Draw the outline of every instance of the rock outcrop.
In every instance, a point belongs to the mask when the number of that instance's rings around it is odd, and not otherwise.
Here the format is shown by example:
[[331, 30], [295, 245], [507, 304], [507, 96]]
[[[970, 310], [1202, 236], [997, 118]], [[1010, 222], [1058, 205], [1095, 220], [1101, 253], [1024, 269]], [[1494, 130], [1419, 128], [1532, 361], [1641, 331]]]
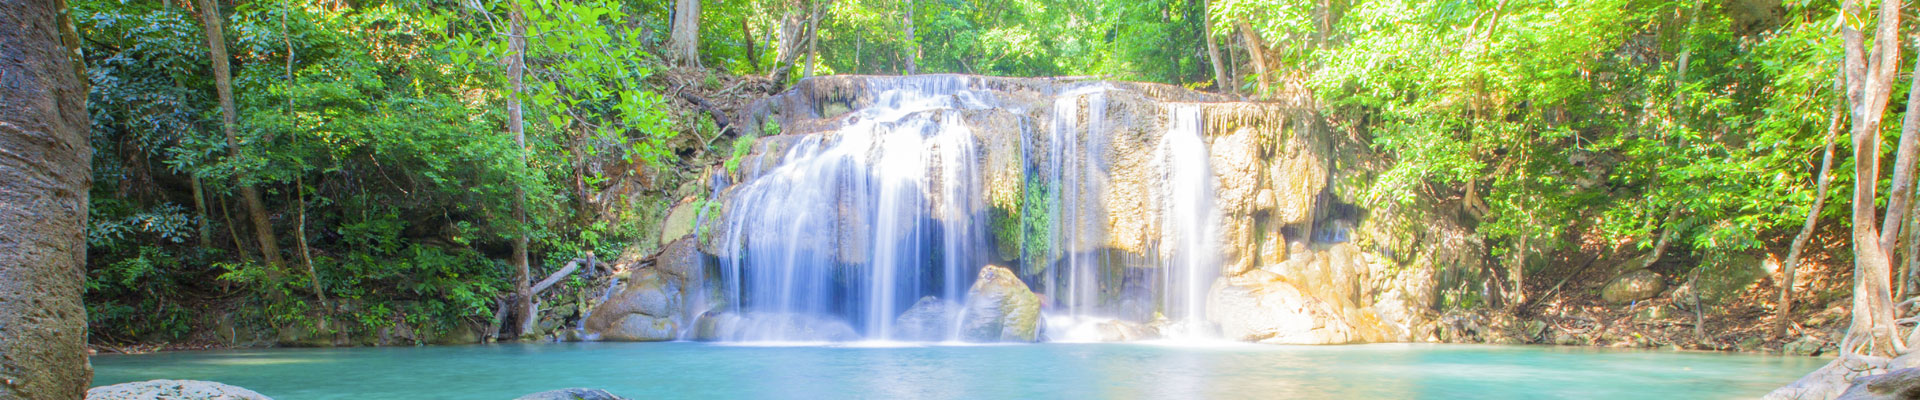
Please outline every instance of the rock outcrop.
[[628, 400], [603, 389], [579, 388], [568, 388], [541, 392], [525, 395], [514, 400]]
[[1642, 269], [1626, 273], [1614, 279], [1602, 288], [1602, 300], [1613, 303], [1625, 303], [1652, 298], [1666, 290], [1665, 280], [1659, 275], [1650, 271]]
[[968, 298], [961, 321], [960, 333], [963, 340], [982, 342], [1033, 342], [1039, 338], [1040, 306], [1039, 298], [1011, 271], [1003, 267], [989, 265], [984, 267], [968, 293]]
[[690, 235], [670, 243], [654, 258], [632, 262], [615, 268], [628, 269], [624, 289], [592, 309], [582, 324], [591, 338], [612, 341], [664, 341], [677, 339], [681, 332], [692, 323], [689, 311], [689, 284], [698, 284], [697, 279], [706, 267], [705, 257], [696, 248], [697, 244]]
[[1848, 389], [1835, 400], [1901, 400], [1920, 399], [1920, 368], [1904, 368], [1889, 371], [1885, 374], [1857, 379]]
[[92, 400], [270, 400], [270, 398], [253, 391], [236, 386], [215, 382], [188, 380], [151, 380], [96, 387], [86, 391], [86, 398]]

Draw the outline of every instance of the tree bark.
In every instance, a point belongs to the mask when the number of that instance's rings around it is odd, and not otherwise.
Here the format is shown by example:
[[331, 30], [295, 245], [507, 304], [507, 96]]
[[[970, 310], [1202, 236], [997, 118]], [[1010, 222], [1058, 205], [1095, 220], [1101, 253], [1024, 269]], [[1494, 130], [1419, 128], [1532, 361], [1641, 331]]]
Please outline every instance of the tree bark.
[[1840, 110], [1836, 110], [1827, 132], [1827, 140], [1820, 167], [1816, 176], [1816, 188], [1813, 202], [1809, 209], [1801, 230], [1795, 237], [1791, 245], [1786, 259], [1782, 265], [1782, 277], [1776, 311], [1777, 316], [1772, 331], [1773, 337], [1785, 337], [1792, 318], [1792, 298], [1796, 269], [1806, 245], [1814, 232], [1827, 195], [1830, 180], [1829, 171], [1832, 163], [1834, 146], [1834, 137], [1838, 132], [1842, 114]]
[[[1920, 101], [1920, 73], [1915, 73], [1911, 82], [1906, 111], [1903, 119], [1900, 140], [1897, 148], [1889, 192], [1889, 199], [1885, 217], [1882, 222], [1879, 240], [1882, 248], [1887, 250], [1890, 261], [1903, 225], [1906, 221], [1904, 216], [1911, 211], [1913, 196], [1915, 162], [1920, 162], [1920, 157], [1916, 157], [1916, 153], [1920, 153], [1920, 135], [1915, 131], [1920, 129], [1920, 113], [1916, 113], [1915, 103]], [[1915, 71], [1920, 71], [1920, 58], [1916, 58]]]
[[1895, 330], [1890, 285], [1890, 262], [1880, 240], [1875, 212], [1875, 203], [1879, 171], [1880, 125], [1892, 86], [1899, 51], [1897, 32], [1901, 2], [1894, 0], [1882, 0], [1873, 51], [1868, 52], [1863, 33], [1846, 21], [1845, 15], [1860, 15], [1864, 13], [1858, 0], [1843, 0], [1841, 9], [1842, 21], [1840, 31], [1844, 41], [1848, 96], [1852, 123], [1851, 135], [1854, 146], [1856, 184], [1852, 215], [1855, 255], [1854, 294], [1851, 323], [1841, 348], [1851, 354], [1892, 357], [1904, 350]]
[[[215, 79], [216, 90], [222, 113], [222, 128], [229, 156], [235, 158], [241, 157], [240, 146], [235, 130], [237, 123], [237, 111], [232, 91], [229, 58], [224, 45], [223, 18], [215, 0], [199, 0], [200, 13], [204, 27], [205, 38]], [[263, 258], [269, 265], [269, 277], [279, 277], [284, 263], [278, 245], [277, 236], [273, 230], [260, 193], [244, 174], [236, 178], [244, 206], [255, 233]]]
[[83, 397], [93, 375], [86, 353], [87, 319], [82, 297], [86, 271], [85, 231], [91, 179], [86, 90], [79, 43], [64, 1], [28, 0], [0, 0], [0, 61], [0, 102], [0, 399], [77, 399]]
[[812, 2], [807, 33], [806, 48], [806, 62], [804, 69], [803, 77], [810, 77], [814, 76], [817, 54], [818, 27], [823, 9], [823, 5], [819, 2]]
[[917, 73], [917, 58], [918, 54], [915, 37], [913, 14], [914, 4], [912, 0], [904, 0], [905, 18], [904, 24], [905, 28], [906, 66], [905, 75], [912, 75]]
[[203, 184], [198, 176], [190, 176], [190, 187], [194, 202], [195, 209], [198, 217], [197, 222], [197, 229], [198, 233], [197, 242], [198, 246], [203, 250], [212, 248], [210, 221], [209, 215], [206, 204]]
[[699, 24], [701, 9], [700, 0], [675, 0], [675, 7], [671, 24], [669, 48], [669, 53], [675, 61], [684, 66], [700, 67], [698, 44], [699, 46]]
[[1249, 56], [1249, 62], [1254, 68], [1256, 75], [1255, 79], [1257, 88], [1256, 97], [1261, 98], [1266, 98], [1272, 95], [1271, 87], [1268, 81], [1270, 77], [1265, 53], [1267, 46], [1263, 39], [1259, 36], [1246, 20], [1240, 20], [1236, 24]]
[[1235, 85], [1228, 75], [1218, 46], [1213, 37], [1213, 27], [1211, 23], [1210, 1], [1206, 1], [1202, 11], [1202, 38], [1205, 43], [1213, 73], [1215, 90], [1224, 93], [1235, 93]]
[[[805, 35], [813, 21], [810, 4], [806, 4], [796, 1], [789, 1], [778, 31], [778, 41], [774, 49], [776, 53], [776, 59], [768, 78], [774, 81], [776, 85], [784, 84], [800, 57]], [[802, 9], [807, 14], [801, 14]]]
[[[530, 286], [529, 243], [525, 188], [516, 183], [513, 190], [514, 201], [512, 213], [516, 223], [516, 231], [512, 240], [512, 251], [510, 263], [514, 269], [512, 281], [514, 288], [509, 313], [513, 316], [506, 328], [508, 338], [517, 338], [526, 333], [526, 327], [532, 323], [531, 318], [533, 307]], [[526, 44], [525, 29], [526, 22], [522, 10], [516, 2], [509, 9], [510, 31], [508, 36], [509, 48], [508, 73], [510, 85], [507, 107], [508, 127], [515, 140], [519, 164], [523, 174], [528, 166], [528, 151], [524, 129], [524, 114], [520, 94], [524, 89], [525, 61]], [[679, 36], [678, 18], [676, 18], [675, 37]], [[685, 2], [698, 0], [681, 0]]]

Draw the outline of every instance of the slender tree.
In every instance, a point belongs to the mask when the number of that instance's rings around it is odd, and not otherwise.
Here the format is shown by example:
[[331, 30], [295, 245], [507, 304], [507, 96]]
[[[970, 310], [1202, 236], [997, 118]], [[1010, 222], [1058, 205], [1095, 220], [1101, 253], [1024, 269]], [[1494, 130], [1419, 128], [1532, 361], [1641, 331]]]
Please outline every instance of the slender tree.
[[918, 50], [915, 38], [915, 28], [913, 15], [914, 9], [914, 2], [910, 0], [903, 1], [905, 19], [904, 23], [905, 29], [905, 39], [904, 37], [906, 67], [905, 74], [912, 75], [917, 73], [918, 64], [917, 66]]
[[[229, 157], [237, 158], [242, 157], [239, 140], [235, 131], [237, 126], [237, 108], [234, 101], [229, 58], [224, 43], [223, 18], [216, 0], [199, 0], [199, 13], [202, 20], [222, 116], [222, 129], [226, 143]], [[260, 193], [245, 174], [236, 177], [240, 193], [264, 260], [268, 263], [270, 276], [278, 276], [284, 263], [278, 247], [278, 238], [273, 230]]]
[[1265, 98], [1272, 95], [1271, 87], [1268, 81], [1270, 79], [1266, 54], [1267, 44], [1245, 19], [1235, 23], [1243, 41], [1243, 45], [1246, 49], [1249, 56], [1249, 63], [1254, 67], [1256, 85], [1257, 89], [1255, 96], [1261, 98]]
[[1796, 270], [1807, 244], [1815, 230], [1825, 200], [1829, 185], [1829, 171], [1832, 163], [1835, 141], [1843, 113], [1837, 108], [1827, 130], [1822, 160], [1816, 176], [1816, 188], [1813, 201], [1808, 211], [1802, 227], [1791, 243], [1787, 257], [1782, 266], [1782, 275], [1774, 325], [1771, 332], [1774, 337], [1786, 337], [1792, 318], [1792, 298]]
[[1201, 11], [1202, 15], [1202, 22], [1201, 37], [1205, 42], [1208, 56], [1213, 72], [1213, 82], [1216, 91], [1227, 93], [1234, 93], [1236, 85], [1231, 81], [1221, 55], [1221, 51], [1213, 37], [1213, 26], [1211, 20], [1211, 4], [1209, 0]]
[[93, 375], [87, 356], [87, 313], [81, 302], [86, 273], [87, 246], [85, 238], [92, 172], [85, 81], [79, 41], [62, 0], [0, 0], [0, 60], [0, 110], [0, 399], [82, 399]]
[[[512, 214], [518, 226], [512, 241], [511, 265], [514, 269], [511, 319], [507, 327], [508, 337], [516, 338], [525, 333], [532, 320], [533, 309], [530, 279], [528, 224], [525, 187], [515, 184], [513, 191], [514, 200]], [[520, 96], [524, 89], [526, 42], [526, 20], [520, 5], [516, 2], [509, 2], [509, 32], [507, 36], [509, 51], [507, 63], [510, 89], [507, 106], [508, 128], [514, 138], [520, 167], [523, 174], [528, 166], [528, 151], [524, 129], [524, 111]], [[685, 2], [698, 0], [681, 0]], [[676, 38], [678, 29], [676, 21]]]
[[1854, 294], [1851, 323], [1841, 348], [1852, 354], [1891, 357], [1902, 351], [1901, 337], [1896, 336], [1890, 286], [1890, 262], [1880, 240], [1875, 205], [1880, 159], [1880, 127], [1897, 68], [1899, 47], [1897, 33], [1901, 2], [1897, 0], [1882, 0], [1876, 32], [1870, 51], [1860, 27], [1866, 14], [1859, 0], [1842, 0], [1840, 30], [1845, 49], [1844, 67], [1852, 126], [1851, 135], [1854, 147], [1856, 185], [1852, 208], [1852, 239], [1855, 250]]

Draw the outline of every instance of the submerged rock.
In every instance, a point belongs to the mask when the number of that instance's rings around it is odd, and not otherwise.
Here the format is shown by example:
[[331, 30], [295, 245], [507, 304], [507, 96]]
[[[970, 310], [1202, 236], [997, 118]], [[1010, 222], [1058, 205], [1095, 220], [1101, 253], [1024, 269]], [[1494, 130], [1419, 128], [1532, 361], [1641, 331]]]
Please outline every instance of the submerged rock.
[[848, 323], [839, 320], [792, 313], [756, 313], [708, 312], [699, 317], [693, 332], [693, 339], [701, 341], [741, 341], [774, 340], [804, 342], [831, 342], [859, 340], [860, 336]]
[[1652, 298], [1666, 289], [1666, 285], [1664, 279], [1656, 273], [1643, 269], [1626, 273], [1616, 278], [1602, 288], [1602, 300], [1613, 303], [1625, 303]]
[[961, 339], [971, 341], [982, 342], [1005, 341], [1032, 342], [1037, 340], [1040, 314], [1040, 299], [1013, 272], [1003, 267], [990, 265], [983, 267], [975, 283], [969, 291], [961, 326]]
[[541, 392], [525, 395], [514, 400], [628, 400], [605, 390], [587, 388], [568, 388]]
[[896, 319], [893, 339], [911, 341], [945, 341], [953, 331], [953, 325], [956, 319], [956, 314], [962, 309], [958, 305], [941, 300], [933, 296], [926, 296], [917, 301], [914, 305]]
[[152, 380], [97, 387], [88, 390], [85, 398], [97, 400], [167, 400], [182, 399], [205, 400], [270, 400], [270, 398], [248, 389], [216, 382], [188, 380]]

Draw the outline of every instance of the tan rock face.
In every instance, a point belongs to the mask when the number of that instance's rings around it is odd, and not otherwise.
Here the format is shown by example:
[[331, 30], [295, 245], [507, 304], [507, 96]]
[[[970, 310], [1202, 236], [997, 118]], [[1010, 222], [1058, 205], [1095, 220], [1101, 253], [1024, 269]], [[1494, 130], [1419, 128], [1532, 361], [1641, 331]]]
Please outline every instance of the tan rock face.
[[1224, 337], [1235, 340], [1274, 344], [1339, 344], [1360, 342], [1361, 338], [1354, 327], [1341, 318], [1335, 306], [1306, 295], [1292, 284], [1276, 280], [1245, 286], [1229, 284], [1224, 278], [1216, 282], [1208, 297], [1207, 313], [1209, 321], [1218, 324]]

